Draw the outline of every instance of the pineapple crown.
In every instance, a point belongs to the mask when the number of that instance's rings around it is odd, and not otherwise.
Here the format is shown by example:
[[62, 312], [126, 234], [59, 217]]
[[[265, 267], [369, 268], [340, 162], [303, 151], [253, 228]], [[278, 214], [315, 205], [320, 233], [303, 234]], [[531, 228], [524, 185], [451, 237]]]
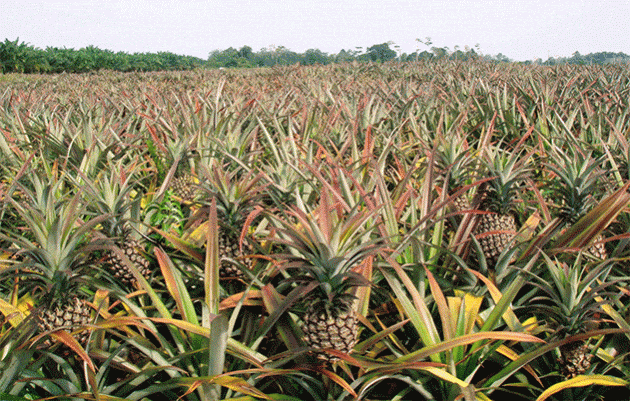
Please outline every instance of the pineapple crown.
[[593, 321], [595, 313], [600, 310], [601, 304], [597, 298], [603, 296], [605, 291], [617, 282], [606, 279], [613, 265], [601, 264], [591, 268], [587, 272], [579, 258], [571, 266], [556, 260], [552, 260], [544, 254], [546, 261], [544, 265], [547, 269], [538, 275], [531, 274], [532, 279], [531, 283], [541, 292], [528, 302], [528, 308], [532, 307], [542, 315], [549, 323], [550, 328], [561, 338], [586, 331], [586, 323]]
[[[197, 153], [194, 146], [194, 142], [197, 136], [188, 137], [183, 135], [178, 135], [174, 138], [166, 136], [159, 140], [155, 136], [147, 141], [147, 151], [156, 168], [158, 182], [163, 182], [168, 175], [173, 175], [177, 173], [181, 173], [184, 169], [190, 170], [192, 158]], [[166, 171], [166, 166], [171, 166], [169, 172]]]
[[264, 175], [261, 173], [255, 175], [253, 170], [249, 170], [243, 174], [240, 169], [228, 172], [216, 165], [214, 165], [207, 169], [202, 169], [203, 176], [201, 186], [209, 195], [210, 199], [215, 198], [217, 206], [217, 211], [224, 225], [233, 227], [241, 225], [247, 216], [253, 209], [257, 201], [261, 198], [263, 189], [269, 184], [263, 181]]
[[270, 217], [279, 225], [276, 229], [278, 236], [272, 240], [286, 247], [288, 252], [275, 255], [279, 259], [285, 261], [284, 269], [296, 271], [287, 280], [305, 285], [311, 284], [312, 290], [304, 295], [305, 301], [310, 305], [314, 305], [318, 307], [338, 303], [340, 307], [348, 306], [354, 298], [348, 291], [354, 287], [369, 285], [368, 279], [352, 270], [368, 258], [377, 255], [383, 243], [378, 239], [371, 239], [371, 230], [367, 223], [373, 213], [364, 212], [357, 207], [353, 208], [346, 214], [340, 211], [336, 205], [332, 205], [326, 194], [322, 194], [322, 201], [318, 208], [309, 214], [301, 202], [289, 212], [289, 219], [281, 219], [275, 216]]
[[78, 194], [70, 196], [60, 190], [61, 181], [44, 184], [40, 179], [31, 179], [34, 191], [22, 188], [23, 192], [32, 200], [29, 204], [21, 204], [12, 199], [9, 199], [26, 226], [28, 235], [14, 234], [1, 235], [3, 239], [10, 242], [19, 250], [17, 254], [21, 257], [22, 262], [18, 267], [27, 272], [34, 272], [33, 276], [40, 280], [31, 280], [33, 285], [37, 285], [34, 281], [44, 281], [48, 285], [65, 277], [80, 277], [83, 269], [87, 266], [90, 246], [93, 241], [90, 234], [95, 227], [102, 223], [106, 216], [100, 216], [87, 220], [88, 215], [84, 201]]
[[470, 149], [465, 136], [455, 140], [443, 140], [436, 145], [435, 163], [443, 178], [448, 186], [449, 190], [453, 190], [460, 187], [471, 177], [472, 169], [472, 163], [473, 159], [470, 153]]
[[119, 165], [109, 170], [109, 175], [102, 173], [93, 180], [86, 179], [86, 184], [82, 187], [87, 199], [88, 211], [92, 214], [98, 216], [108, 216], [102, 221], [101, 226], [104, 232], [110, 237], [118, 237], [123, 238], [128, 234], [131, 229], [129, 222], [135, 218], [137, 219], [139, 214], [139, 204], [140, 198], [134, 200], [133, 193], [134, 189], [131, 183], [134, 177], [133, 173], [135, 164], [126, 169]]
[[488, 148], [485, 166], [487, 176], [492, 178], [491, 180], [484, 182], [479, 189], [481, 194], [481, 209], [503, 214], [507, 214], [512, 212], [514, 208], [514, 202], [516, 198], [516, 192], [529, 173], [529, 168], [526, 166], [529, 161], [529, 155], [523, 156], [521, 152], [509, 152], [499, 148], [493, 151]]
[[547, 166], [551, 172], [555, 175], [549, 182], [550, 186], [555, 194], [559, 194], [562, 202], [560, 210], [560, 218], [567, 223], [573, 223], [585, 214], [595, 201], [593, 195], [597, 193], [601, 187], [598, 182], [603, 173], [599, 168], [602, 158], [593, 159], [590, 152], [586, 153], [577, 152], [569, 156], [559, 148], [555, 148], [552, 154], [553, 163], [548, 163]]

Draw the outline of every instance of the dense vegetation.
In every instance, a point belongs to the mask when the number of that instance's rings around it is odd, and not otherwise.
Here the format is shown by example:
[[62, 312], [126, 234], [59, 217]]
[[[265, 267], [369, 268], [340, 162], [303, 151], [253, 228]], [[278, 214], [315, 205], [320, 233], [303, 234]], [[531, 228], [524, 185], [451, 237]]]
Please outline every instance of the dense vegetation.
[[51, 399], [152, 400], [348, 400], [502, 400], [628, 399], [630, 335], [628, 302], [630, 134], [630, 72], [621, 64], [548, 66], [442, 59], [415, 62], [362, 63], [176, 72], [6, 75], [0, 82], [0, 172], [0, 314], [0, 398], [15, 400]]
[[[296, 53], [282, 46], [264, 48], [256, 52], [249, 46], [244, 46], [239, 49], [212, 50], [206, 60], [195, 57], [179, 55], [168, 52], [130, 54], [125, 52], [115, 52], [92, 46], [79, 49], [48, 47], [43, 50], [17, 40], [5, 39], [4, 43], [0, 43], [0, 72], [5, 73], [81, 73], [105, 70], [125, 72], [170, 71], [176, 70], [180, 71], [201, 68], [252, 68], [279, 65], [290, 65], [297, 64], [306, 65], [342, 63], [357, 61], [362, 62], [386, 62], [391, 61], [408, 62], [412, 61], [446, 59], [462, 61], [481, 58], [498, 62], [511, 62], [509, 58], [501, 53], [495, 56], [483, 56], [474, 49], [468, 47], [451, 49], [432, 46], [432, 41], [428, 37], [425, 41], [417, 40], [423, 45], [430, 49], [409, 54], [400, 52], [392, 42], [377, 44], [366, 48], [358, 47], [354, 49], [342, 50], [336, 54], [329, 54], [316, 49], [310, 49], [302, 53]], [[599, 64], [629, 62], [630, 56], [623, 53], [600, 52], [583, 56], [576, 52], [569, 58], [552, 58], [525, 62], [545, 65], [570, 64]]]

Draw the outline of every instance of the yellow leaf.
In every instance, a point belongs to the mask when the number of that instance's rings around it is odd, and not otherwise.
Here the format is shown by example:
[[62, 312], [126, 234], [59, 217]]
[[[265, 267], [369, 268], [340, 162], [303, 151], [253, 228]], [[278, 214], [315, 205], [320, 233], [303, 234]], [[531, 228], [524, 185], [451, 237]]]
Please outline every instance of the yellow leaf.
[[226, 387], [238, 392], [248, 395], [269, 400], [273, 399], [268, 396], [244, 380], [240, 378], [229, 376], [225, 376], [218, 376], [212, 379], [212, 382], [221, 386]]
[[[494, 302], [498, 304], [503, 295], [499, 289], [494, 285], [494, 283], [480, 273], [471, 269], [467, 269], [482, 281], [487, 287], [492, 298]], [[510, 329], [514, 331], [519, 331], [522, 327], [522, 326], [514, 312], [511, 307], [507, 308], [502, 317]]]
[[[497, 352], [503, 355], [513, 361], [516, 361], [520, 356], [520, 355], [508, 347], [504, 345], [500, 345], [497, 349]], [[542, 385], [542, 383], [539, 378], [537, 374], [530, 365], [526, 365], [525, 364], [524, 369], [529, 373]]]
[[466, 293], [464, 297], [466, 316], [466, 333], [472, 332], [476, 319], [479, 313], [480, 308], [483, 300], [483, 297], [470, 294]]
[[469, 384], [454, 376], [442, 369], [434, 367], [426, 367], [420, 369], [428, 372], [441, 379], [452, 383], [457, 384], [463, 387], [467, 387]]
[[206, 238], [209, 227], [209, 222], [207, 221], [198, 226], [186, 239], [190, 243], [195, 246], [199, 248], [205, 245]]
[[25, 317], [29, 315], [30, 311], [33, 307], [34, 303], [30, 294], [27, 294], [21, 298], [17, 304], [17, 307], [1, 299], [0, 300], [0, 311], [9, 321], [12, 326], [15, 327], [23, 321]]
[[521, 241], [527, 241], [531, 239], [536, 228], [539, 224], [541, 219], [539, 214], [540, 213], [536, 212], [530, 216], [525, 222], [522, 227], [519, 231], [518, 236]]
[[536, 401], [542, 401], [559, 392], [565, 389], [579, 387], [583, 387], [592, 385], [615, 386], [627, 386], [628, 382], [622, 379], [615, 377], [604, 375], [578, 375], [576, 377], [551, 386], [540, 395]]

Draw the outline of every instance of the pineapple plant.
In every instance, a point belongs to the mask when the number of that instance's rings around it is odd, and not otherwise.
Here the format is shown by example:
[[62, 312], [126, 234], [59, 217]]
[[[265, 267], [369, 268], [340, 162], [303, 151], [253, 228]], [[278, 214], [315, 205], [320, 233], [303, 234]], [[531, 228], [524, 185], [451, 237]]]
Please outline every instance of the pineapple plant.
[[479, 210], [483, 212], [478, 217], [474, 232], [484, 256], [489, 266], [495, 266], [503, 252], [510, 248], [518, 229], [518, 222], [516, 212], [517, 191], [528, 173], [527, 161], [529, 157], [522, 157], [521, 153], [516, 152], [512, 153], [502, 149], [498, 148], [495, 150], [487, 149], [485, 163], [484, 162], [486, 177], [491, 180], [482, 183], [478, 188], [474, 203]]
[[[253, 259], [249, 256], [255, 251], [253, 235], [248, 232], [251, 222], [249, 218], [260, 200], [264, 186], [262, 174], [254, 175], [253, 170], [241, 175], [239, 171], [227, 172], [218, 166], [214, 165], [204, 171], [203, 182], [203, 188], [208, 195], [208, 199], [216, 198], [218, 222], [220, 230], [218, 239], [219, 245], [220, 267], [219, 271], [220, 277], [227, 279], [234, 278], [242, 279], [244, 275], [242, 269], [251, 269], [253, 265]], [[200, 221], [205, 221], [210, 202], [191, 216], [189, 226], [194, 227]]]
[[[108, 242], [108, 248], [105, 253], [105, 266], [114, 278], [126, 286], [132, 286], [138, 281], [127, 263], [131, 263], [146, 280], [151, 276], [150, 261], [145, 257], [142, 242], [136, 235], [140, 232], [133, 227], [134, 216], [139, 214], [138, 208], [139, 200], [132, 197], [134, 190], [130, 184], [133, 177], [133, 165], [128, 172], [120, 162], [116, 167], [111, 169], [108, 175], [103, 172], [93, 180], [88, 180], [83, 187], [86, 194], [89, 212], [98, 215], [108, 217], [100, 223], [100, 233], [106, 237]], [[125, 261], [125, 256], [129, 262]]]
[[[68, 330], [83, 347], [87, 344], [89, 333], [82, 328], [92, 323], [91, 308], [87, 300], [89, 289], [87, 273], [91, 268], [89, 253], [92, 245], [91, 232], [104, 218], [101, 216], [85, 221], [88, 215], [84, 204], [78, 195], [69, 197], [61, 189], [60, 181], [45, 185], [37, 176], [32, 176], [33, 191], [20, 185], [20, 189], [27, 199], [21, 203], [10, 198], [6, 199], [20, 216], [26, 229], [24, 232], [7, 230], [1, 235], [4, 240], [11, 243], [19, 260], [14, 269], [6, 270], [5, 274], [11, 272], [21, 283], [20, 288], [38, 296], [39, 305], [31, 312], [39, 332], [44, 333], [60, 330]], [[43, 342], [44, 348], [54, 344], [48, 339]]]
[[526, 303], [528, 310], [532, 309], [540, 315], [541, 321], [545, 322], [546, 330], [551, 333], [550, 340], [555, 340], [559, 343], [557, 361], [559, 365], [561, 374], [567, 379], [580, 375], [586, 374], [591, 366], [593, 354], [588, 339], [574, 338], [579, 335], [583, 338], [589, 331], [598, 326], [599, 322], [596, 317], [601, 308], [597, 298], [603, 296], [608, 287], [613, 286], [614, 282], [606, 279], [613, 266], [604, 264], [599, 264], [587, 272], [579, 258], [571, 265], [545, 256], [545, 261], [543, 271], [531, 275], [531, 282], [539, 291]]
[[471, 155], [469, 146], [465, 137], [458, 137], [448, 141], [445, 138], [436, 145], [435, 161], [441, 182], [448, 198], [452, 198], [448, 205], [451, 211], [457, 213], [471, 209], [471, 200], [468, 195], [469, 190], [457, 195], [456, 194], [464, 189], [472, 177], [473, 173], [472, 165], [474, 160]]
[[[576, 151], [570, 155], [555, 147], [551, 155], [552, 161], [546, 166], [553, 175], [549, 182], [550, 190], [560, 202], [558, 206], [560, 223], [560, 229], [563, 230], [575, 223], [587, 213], [595, 205], [603, 187], [600, 182], [603, 173], [599, 167], [603, 159], [592, 159], [591, 152], [583, 153]], [[586, 252], [597, 259], [604, 260], [608, 257], [606, 249], [603, 243], [604, 236], [601, 232], [592, 241]]]
[[[160, 147], [164, 155], [159, 155], [152, 142], [149, 147], [149, 153], [155, 164], [158, 177], [158, 180], [162, 185], [159, 192], [160, 196], [169, 189], [175, 198], [183, 204], [188, 205], [194, 203], [196, 197], [199, 193], [199, 181], [194, 172], [194, 157], [196, 154], [192, 144], [194, 138], [180, 137], [174, 139], [167, 138], [166, 145]], [[169, 171], [165, 171], [165, 163], [170, 165]]]
[[304, 291], [299, 302], [302, 312], [302, 327], [304, 344], [313, 349], [318, 358], [330, 362], [335, 361], [336, 357], [325, 352], [326, 349], [333, 349], [348, 354], [352, 352], [358, 337], [358, 318], [353, 290], [360, 286], [370, 285], [367, 279], [353, 270], [368, 258], [376, 255], [379, 250], [379, 242], [371, 237], [371, 231], [367, 224], [371, 215], [354, 208], [346, 214], [340, 212], [331, 202], [326, 193], [323, 193], [319, 207], [310, 214], [301, 203], [290, 211], [287, 219], [271, 216], [277, 223], [277, 237], [275, 241], [286, 249], [286, 253], [280, 253], [273, 256], [285, 263], [284, 268], [287, 282], [299, 285]]

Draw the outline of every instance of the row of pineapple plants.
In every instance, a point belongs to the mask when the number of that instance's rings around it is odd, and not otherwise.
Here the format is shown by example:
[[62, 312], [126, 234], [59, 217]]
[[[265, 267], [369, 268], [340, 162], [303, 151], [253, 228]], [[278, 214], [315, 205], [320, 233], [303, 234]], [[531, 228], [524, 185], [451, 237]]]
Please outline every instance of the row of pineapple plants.
[[3, 349], [4, 393], [27, 399], [45, 396], [132, 399], [228, 399], [240, 396], [267, 399], [412, 399], [421, 395], [429, 399], [499, 399], [509, 394], [526, 399], [566, 396], [587, 400], [607, 392], [605, 386], [626, 385], [625, 271], [627, 150], [623, 135], [627, 129], [627, 75], [613, 67], [551, 68], [448, 62], [400, 65], [356, 65], [227, 72], [45, 77], [4, 89], [0, 128], [3, 132], [3, 262]]

